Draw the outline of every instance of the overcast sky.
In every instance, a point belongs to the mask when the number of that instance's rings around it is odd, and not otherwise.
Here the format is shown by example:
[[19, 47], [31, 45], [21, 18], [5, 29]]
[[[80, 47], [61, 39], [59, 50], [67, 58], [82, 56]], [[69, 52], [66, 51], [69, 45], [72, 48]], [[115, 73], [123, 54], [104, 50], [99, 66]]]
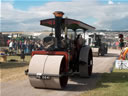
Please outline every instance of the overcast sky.
[[41, 31], [49, 28], [41, 26], [40, 25], [40, 20], [54, 17], [53, 14], [54, 11], [62, 11], [65, 13], [64, 17], [80, 20], [97, 28], [96, 29], [118, 30], [128, 30], [128, 0], [1, 0], [0, 7], [1, 12], [0, 17], [1, 29], [0, 31]]

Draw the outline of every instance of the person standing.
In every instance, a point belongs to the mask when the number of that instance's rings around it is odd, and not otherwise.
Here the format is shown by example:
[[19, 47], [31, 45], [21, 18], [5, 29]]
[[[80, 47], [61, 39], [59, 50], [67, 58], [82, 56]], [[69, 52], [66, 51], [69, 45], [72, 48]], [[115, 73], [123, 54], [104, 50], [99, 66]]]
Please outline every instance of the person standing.
[[9, 44], [9, 51], [10, 55], [12, 55], [13, 43], [12, 39]]
[[23, 59], [23, 63], [25, 58], [24, 50], [22, 48], [21, 55], [21, 59]]

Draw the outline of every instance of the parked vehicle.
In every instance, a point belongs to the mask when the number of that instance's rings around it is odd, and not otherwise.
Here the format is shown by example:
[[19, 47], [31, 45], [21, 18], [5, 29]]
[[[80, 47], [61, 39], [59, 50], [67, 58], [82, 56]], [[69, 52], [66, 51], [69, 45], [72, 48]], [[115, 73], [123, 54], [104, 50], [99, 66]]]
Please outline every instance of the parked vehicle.
[[105, 56], [103, 55], [107, 54], [108, 48], [107, 44], [104, 42], [105, 39], [103, 35], [102, 34], [92, 33], [91, 34], [87, 34], [89, 35], [85, 37], [87, 37], [86, 40], [86, 45], [88, 45], [92, 47], [93, 55], [96, 56]]

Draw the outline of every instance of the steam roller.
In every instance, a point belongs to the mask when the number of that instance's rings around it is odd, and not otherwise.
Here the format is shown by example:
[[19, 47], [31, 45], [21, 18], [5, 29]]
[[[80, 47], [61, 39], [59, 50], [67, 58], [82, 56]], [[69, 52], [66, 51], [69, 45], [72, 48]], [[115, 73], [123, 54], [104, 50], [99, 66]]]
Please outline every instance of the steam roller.
[[[42, 20], [40, 21], [40, 25], [46, 26], [48, 27], [55, 28], [55, 32], [50, 33], [50, 35], [45, 37], [43, 40], [43, 50], [33, 51], [32, 53], [32, 57], [30, 61], [29, 68], [24, 72], [27, 74], [31, 85], [36, 88], [44, 88], [57, 89], [61, 89], [65, 88], [68, 82], [68, 78], [76, 74], [80, 77], [90, 77], [92, 73], [93, 63], [93, 59], [92, 50], [90, 46], [85, 45], [85, 38], [81, 37], [81, 34], [85, 34], [85, 31], [88, 30], [94, 30], [95, 28], [89, 25], [77, 20], [66, 18], [62, 18], [64, 14], [64, 13], [60, 11], [56, 11], [55, 13], [54, 11], [55, 18], [53, 18]], [[77, 29], [82, 29], [83, 31], [83, 33], [79, 34], [77, 34]], [[72, 29], [73, 30], [72, 34], [69, 34], [68, 29]]]

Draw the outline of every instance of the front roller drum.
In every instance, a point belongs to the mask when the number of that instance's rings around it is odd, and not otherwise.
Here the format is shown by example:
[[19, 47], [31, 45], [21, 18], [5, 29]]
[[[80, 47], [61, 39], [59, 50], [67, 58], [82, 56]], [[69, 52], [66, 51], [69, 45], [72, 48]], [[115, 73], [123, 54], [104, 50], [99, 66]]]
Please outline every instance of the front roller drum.
[[64, 56], [56, 55], [34, 55], [31, 60], [30, 62], [28, 75], [29, 75], [30, 84], [34, 87], [39, 88], [45, 88], [60, 89], [64, 88], [67, 84], [68, 78], [68, 76], [64, 74], [66, 73], [65, 66], [66, 62], [64, 58]]

